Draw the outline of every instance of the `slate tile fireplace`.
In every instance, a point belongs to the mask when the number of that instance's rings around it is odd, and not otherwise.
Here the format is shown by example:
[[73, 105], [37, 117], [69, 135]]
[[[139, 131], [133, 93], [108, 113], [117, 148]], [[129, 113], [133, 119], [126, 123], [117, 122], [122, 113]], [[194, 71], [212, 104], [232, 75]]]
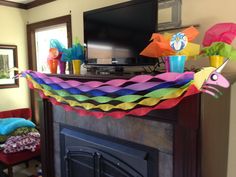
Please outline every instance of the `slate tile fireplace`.
[[[172, 177], [173, 166], [172, 143], [173, 126], [169, 124], [161, 122], [142, 119], [138, 119], [134, 117], [128, 117], [119, 120], [108, 117], [101, 119], [97, 119], [93, 117], [84, 117], [78, 118], [77, 114], [73, 112], [66, 112], [60, 107], [54, 106], [53, 110], [54, 114], [54, 133], [55, 153], [56, 169], [62, 169], [61, 173], [57, 170], [56, 176], [71, 177], [75, 176], [80, 177], [79, 173], [82, 173], [82, 177], [87, 171], [91, 172], [85, 177], [97, 177], [101, 173], [101, 177], [156, 177], [160, 176], [167, 177]], [[116, 174], [108, 174], [111, 172], [103, 171], [108, 169]], [[83, 159], [84, 161], [78, 161], [78, 159]], [[55, 138], [60, 134], [59, 139]], [[60, 159], [65, 159], [65, 162]]]
[[44, 117], [41, 121], [42, 161], [44, 177], [141, 177], [200, 177], [199, 124], [199, 100], [199, 95], [186, 98], [177, 106], [171, 109], [155, 111], [144, 117], [127, 116], [122, 119], [115, 119], [111, 117], [105, 117], [101, 119], [97, 119], [89, 116], [80, 116], [74, 112], [66, 112], [62, 107], [52, 105], [48, 100], [44, 100]]

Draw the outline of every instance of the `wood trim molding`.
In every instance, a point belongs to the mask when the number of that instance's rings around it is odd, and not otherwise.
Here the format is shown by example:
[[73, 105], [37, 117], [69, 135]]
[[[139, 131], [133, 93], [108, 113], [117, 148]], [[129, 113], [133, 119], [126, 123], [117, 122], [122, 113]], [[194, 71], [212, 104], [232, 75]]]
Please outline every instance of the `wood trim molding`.
[[53, 114], [53, 110], [52, 105], [48, 100], [44, 99], [43, 102], [44, 115], [40, 120], [40, 126], [41, 150], [41, 154], [42, 168], [43, 176], [46, 177], [54, 177], [54, 153], [52, 153], [54, 148], [53, 135], [53, 120], [52, 118]]
[[68, 39], [68, 47], [71, 47], [72, 45], [72, 34], [71, 19], [71, 15], [67, 15], [65, 16], [59, 17], [47, 20], [34, 23], [30, 24], [27, 25], [27, 33], [28, 51], [29, 65], [29, 69], [33, 70], [37, 70], [36, 59], [36, 55], [35, 36], [35, 31], [38, 29], [42, 28], [56, 25], [66, 23], [67, 27], [67, 31], [68, 31], [67, 35]]
[[[186, 98], [183, 100], [179, 107], [178, 118], [177, 122], [174, 126], [174, 142], [173, 146], [174, 152], [174, 177], [200, 177], [201, 156], [200, 141], [200, 108], [201, 98], [200, 93]], [[188, 111], [185, 111], [187, 107]]]
[[0, 5], [12, 7], [23, 9], [27, 10], [28, 9], [35, 7], [51, 2], [56, 1], [54, 0], [37, 0], [27, 4], [20, 3], [14, 2], [3, 0], [1, 0], [0, 3]]
[[[34, 23], [30, 24], [27, 25], [27, 41], [28, 53], [28, 57], [29, 69], [33, 70], [37, 70], [36, 55], [35, 36], [35, 31], [38, 29], [50, 26], [58, 25], [59, 24], [66, 23], [67, 27], [68, 46], [71, 47], [72, 45], [72, 34], [71, 19], [71, 15], [68, 15], [64, 16], [51, 19], [44, 21]], [[34, 91], [32, 90], [30, 90], [30, 98], [31, 106], [33, 114], [33, 120], [35, 120], [35, 118], [34, 114], [36, 111], [35, 104], [36, 100], [34, 95]]]
[[42, 5], [47, 3], [55, 1], [56, 0], [37, 0], [35, 1], [34, 1], [30, 3], [29, 2], [26, 6], [26, 9], [28, 9]]
[[[52, 140], [53, 134], [52, 113], [52, 107], [51, 103], [46, 100], [43, 100], [43, 103], [44, 117], [40, 119], [41, 144], [41, 161], [46, 163], [42, 164], [43, 177], [54, 177], [54, 158], [53, 153], [49, 154], [47, 153], [54, 149], [53, 146], [53, 138]], [[67, 27], [68, 46], [71, 47], [72, 43], [72, 36], [71, 19], [71, 15], [67, 15], [65, 16], [59, 17], [52, 19], [35, 23], [29, 24], [27, 26], [27, 37], [28, 51], [28, 55], [29, 69], [33, 70], [37, 70], [36, 59], [35, 33], [36, 30], [42, 28], [50, 26], [58, 25], [59, 24], [66, 23]], [[34, 104], [36, 100], [35, 99], [34, 92], [32, 89], [30, 92], [30, 98], [31, 106], [33, 114], [35, 114], [36, 110]], [[51, 121], [48, 120], [51, 119]]]
[[0, 3], [0, 5], [12, 7], [24, 9], [27, 9], [27, 5], [25, 4], [13, 2], [8, 1], [4, 0], [1, 0]]

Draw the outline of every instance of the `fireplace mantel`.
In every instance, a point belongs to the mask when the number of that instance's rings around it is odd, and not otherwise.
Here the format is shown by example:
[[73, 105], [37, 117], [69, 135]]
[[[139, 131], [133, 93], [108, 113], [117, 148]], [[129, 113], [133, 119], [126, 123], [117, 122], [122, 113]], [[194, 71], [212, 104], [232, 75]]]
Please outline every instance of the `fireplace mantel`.
[[[201, 127], [205, 125], [201, 121], [203, 117], [207, 117], [208, 115], [204, 113], [210, 105], [206, 105], [206, 102], [214, 102], [214, 98], [198, 94], [187, 97], [181, 101], [179, 105], [171, 109], [165, 110], [159, 110], [150, 112], [147, 116], [141, 117], [130, 116], [123, 118], [135, 122], [137, 119], [137, 124], [141, 125], [140, 120], [157, 122], [171, 125], [173, 127], [171, 143], [173, 158], [173, 177], [201, 177], [202, 169], [201, 171], [201, 161], [202, 163], [201, 154], [207, 152], [201, 148], [205, 146], [202, 142], [203, 138], [201, 134], [204, 132]], [[55, 122], [54, 118], [57, 113], [56, 109], [64, 109], [52, 105], [47, 99], [43, 100], [44, 116], [40, 119], [41, 123], [42, 159], [43, 176], [48, 177], [55, 176], [55, 161], [54, 152], [58, 144], [54, 144], [54, 140], [60, 136], [57, 134], [54, 126]], [[89, 77], [59, 76], [65, 80], [71, 79], [81, 81], [89, 81], [94, 80], [94, 77]], [[222, 98], [226, 104], [217, 111], [222, 111], [222, 109], [228, 108], [230, 94], [226, 90]], [[78, 121], [81, 119], [86, 119], [86, 117], [81, 117], [69, 112], [64, 112], [64, 119], [72, 117]], [[106, 81], [116, 78], [121, 78], [119, 77], [101, 77], [97, 76], [95, 80]], [[136, 144], [137, 142], [152, 147], [156, 146], [149, 142], [141, 142], [134, 140]], [[226, 118], [225, 125], [227, 126], [228, 121]], [[78, 127], [84, 129], [88, 129], [85, 127]], [[220, 106], [216, 102], [215, 106]], [[95, 132], [103, 134], [105, 132]], [[91, 118], [89, 119], [93, 119], [97, 121], [96, 118]], [[114, 135], [109, 134], [110, 138]], [[97, 131], [91, 129], [88, 131]], [[116, 138], [124, 138], [122, 137], [113, 137]], [[79, 126], [75, 124], [75, 128]], [[229, 135], [225, 132], [225, 136]], [[163, 147], [157, 147], [161, 149]], [[105, 117], [103, 122], [105, 122]]]

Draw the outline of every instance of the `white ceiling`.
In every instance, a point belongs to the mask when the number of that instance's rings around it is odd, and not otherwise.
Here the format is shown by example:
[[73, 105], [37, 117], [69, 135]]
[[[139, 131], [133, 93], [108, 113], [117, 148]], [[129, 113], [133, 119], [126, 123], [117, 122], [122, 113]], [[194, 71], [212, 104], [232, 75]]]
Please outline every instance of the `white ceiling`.
[[26, 4], [32, 2], [36, 0], [7, 0], [13, 2]]

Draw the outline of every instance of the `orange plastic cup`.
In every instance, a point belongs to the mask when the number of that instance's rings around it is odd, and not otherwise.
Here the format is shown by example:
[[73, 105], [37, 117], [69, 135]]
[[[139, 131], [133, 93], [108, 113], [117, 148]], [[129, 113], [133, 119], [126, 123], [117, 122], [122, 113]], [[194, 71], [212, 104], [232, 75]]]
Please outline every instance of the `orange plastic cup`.
[[223, 56], [215, 55], [214, 56], [210, 56], [209, 58], [210, 62], [210, 66], [217, 68], [221, 66], [222, 65], [224, 61], [224, 57]]
[[49, 59], [48, 62], [48, 64], [50, 71], [51, 74], [57, 74], [58, 60], [56, 59]]

